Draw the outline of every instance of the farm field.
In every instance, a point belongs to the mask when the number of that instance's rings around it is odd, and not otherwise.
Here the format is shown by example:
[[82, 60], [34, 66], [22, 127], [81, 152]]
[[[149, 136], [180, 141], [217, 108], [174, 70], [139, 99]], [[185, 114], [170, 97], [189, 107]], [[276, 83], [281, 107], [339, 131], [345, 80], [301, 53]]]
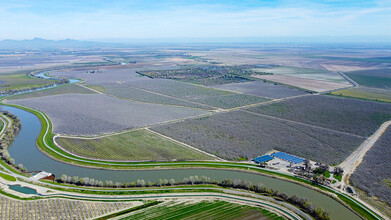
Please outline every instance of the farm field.
[[44, 79], [39, 79], [31, 77], [25, 74], [9, 74], [7, 75], [0, 75], [0, 81], [3, 83], [0, 83], [0, 90], [19, 89], [26, 89], [30, 88], [43, 86], [52, 84], [56, 81]]
[[197, 119], [190, 119], [185, 121], [172, 124], [153, 127], [153, 130], [207, 152], [226, 159], [236, 160], [240, 157], [246, 158], [250, 160], [273, 149], [283, 151], [324, 163], [333, 164], [337, 164], [341, 162], [362, 143], [366, 139], [358, 137], [331, 131], [269, 118], [244, 111], [232, 111], [234, 112], [224, 113]]
[[[367, 192], [370, 197], [376, 197], [385, 202], [390, 206], [391, 204], [391, 163], [389, 163], [391, 152], [391, 127], [389, 127], [370, 150], [366, 154], [362, 162], [358, 167], [351, 177], [351, 181], [355, 187], [357, 187]], [[388, 209], [388, 215], [391, 215], [391, 211], [390, 213]]]
[[269, 99], [250, 95], [242, 94], [227, 94], [229, 95], [203, 97], [191, 99], [191, 101], [220, 108], [227, 109], [243, 106], [263, 102], [271, 100]]
[[41, 97], [48, 96], [63, 94], [96, 94], [96, 93], [92, 91], [82, 87], [76, 84], [69, 84], [71, 85], [66, 85], [48, 89], [36, 91], [29, 93], [20, 94], [11, 96], [6, 99], [10, 100], [25, 99]]
[[158, 94], [159, 93], [149, 92], [145, 90], [136, 88], [125, 84], [118, 84], [111, 83], [113, 84], [100, 84], [104, 89], [104, 93], [106, 93], [118, 97], [142, 102], [159, 104], [174, 105], [190, 107], [196, 108], [207, 109], [209, 110], [214, 108], [184, 100], [176, 98]]
[[384, 122], [391, 119], [391, 105], [384, 103], [354, 99], [343, 98], [331, 96], [314, 95], [312, 96], [300, 97], [273, 104], [254, 107], [249, 109], [249, 111], [300, 122], [327, 128], [362, 136], [369, 136], [378, 129], [379, 126]]
[[348, 84], [332, 82], [325, 81], [298, 77], [286, 75], [254, 75], [252, 76], [257, 78], [271, 81], [288, 85], [308, 90], [318, 92], [322, 92], [339, 89], [349, 87], [349, 85]]
[[243, 93], [249, 95], [264, 97], [275, 99], [306, 94], [305, 92], [295, 89], [279, 85], [275, 85], [272, 83], [266, 83], [262, 81], [252, 81], [254, 82], [232, 83], [228, 84], [211, 86], [213, 88], [228, 90]]
[[97, 159], [108, 160], [135, 161], [160, 161], [183, 160], [214, 160], [214, 158], [212, 157], [179, 144], [147, 130], [137, 130], [121, 134], [110, 136], [93, 139], [85, 139], [61, 137], [55, 138], [58, 144], [67, 151], [80, 156]]
[[78, 78], [84, 79], [85, 83], [95, 85], [102, 83], [116, 83], [117, 81], [124, 82], [136, 80], [150, 80], [146, 77], [143, 77], [136, 73], [136, 68], [128, 68], [101, 67], [97, 68], [87, 68], [76, 70], [73, 69], [53, 71], [48, 75], [57, 77]]
[[156, 219], [205, 219], [250, 219], [284, 219], [284, 218], [261, 208], [222, 201], [211, 201], [172, 201], [164, 202], [156, 206], [153, 206], [133, 213], [125, 218], [123, 219], [147, 219], [151, 220]]
[[204, 111], [188, 108], [167, 106], [126, 101], [100, 94], [65, 94], [59, 95], [19, 100], [9, 100], [8, 103], [21, 105], [33, 108], [43, 112], [48, 115], [53, 124], [54, 132], [63, 134], [76, 135], [95, 135], [149, 125], [182, 118], [194, 116], [207, 113]]
[[227, 91], [201, 86], [194, 85], [187, 83], [180, 82], [172, 80], [162, 79], [154, 79], [152, 80], [138, 81], [134, 81], [126, 83], [127, 84], [137, 88], [139, 88], [158, 93], [165, 95], [190, 101], [203, 104], [211, 107], [222, 108], [232, 108], [240, 106], [262, 102], [266, 101], [269, 99], [253, 96], [243, 94], [239, 94]]
[[349, 72], [344, 73], [359, 84], [363, 86], [385, 89], [391, 89], [391, 69], [374, 69], [370, 70], [366, 70]]
[[0, 219], [72, 219], [89, 219], [98, 217], [106, 214], [135, 206], [141, 205], [143, 202], [96, 202], [80, 200], [62, 199], [57, 198], [33, 200], [20, 200], [12, 199], [6, 196], [0, 195]]
[[292, 67], [286, 66], [273, 66], [271, 67], [265, 67], [255, 68], [253, 69], [254, 71], [262, 74], [262, 73], [266, 73], [276, 75], [281, 75], [290, 76], [309, 79], [318, 80], [328, 81], [329, 82], [340, 83], [348, 85], [350, 84], [341, 76], [337, 73], [324, 70], [307, 68]]
[[391, 102], [391, 90], [366, 87], [359, 87], [357, 88], [353, 88], [344, 90], [336, 91], [331, 93], [332, 95], [348, 97], [361, 99], [377, 101], [386, 102]]
[[27, 72], [33, 70], [49, 68], [59, 66], [69, 66], [73, 64], [83, 64], [95, 62], [96, 63], [105, 63], [102, 57], [98, 55], [85, 56], [65, 55], [55, 55], [43, 51], [39, 51], [38, 53], [33, 54], [28, 52], [24, 52], [17, 54], [9, 53], [11, 54], [1, 54], [0, 59], [0, 73], [4, 73], [7, 74], [13, 72], [18, 72], [22, 70]]
[[239, 82], [254, 81], [248, 77], [252, 75], [251, 67], [254, 67], [250, 65], [236, 66], [214, 66], [195, 65], [191, 66], [188, 66], [176, 69], [167, 70], [149, 71], [144, 71], [140, 73], [149, 76], [153, 78], [172, 79], [192, 83], [204, 85], [213, 85]]

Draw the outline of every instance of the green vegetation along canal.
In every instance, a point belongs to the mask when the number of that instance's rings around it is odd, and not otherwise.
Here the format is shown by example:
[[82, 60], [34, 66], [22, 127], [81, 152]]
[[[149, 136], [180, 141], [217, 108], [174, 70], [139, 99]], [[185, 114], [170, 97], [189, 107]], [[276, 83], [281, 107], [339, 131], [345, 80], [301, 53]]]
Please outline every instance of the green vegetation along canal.
[[240, 179], [249, 181], [255, 184], [261, 183], [267, 187], [292, 195], [296, 195], [302, 198], [306, 198], [313, 203], [315, 207], [321, 207], [328, 211], [332, 219], [361, 219], [347, 208], [335, 200], [326, 195], [300, 185], [290, 182], [261, 175], [243, 172], [225, 170], [207, 169], [150, 170], [120, 171], [85, 168], [67, 164], [51, 159], [39, 151], [36, 146], [36, 141], [41, 129], [41, 124], [38, 118], [33, 114], [17, 108], [6, 106], [2, 106], [2, 108], [16, 115], [21, 121], [23, 126], [21, 131], [9, 149], [10, 155], [14, 158], [16, 163], [20, 163], [27, 167], [29, 171], [44, 171], [53, 173], [58, 177], [64, 174], [71, 176], [88, 177], [104, 181], [107, 180], [125, 182], [131, 182], [140, 179], [155, 182], [159, 179], [168, 179], [173, 178], [177, 181], [182, 181], [183, 178], [196, 175], [201, 176], [206, 176], [216, 180], [228, 179]]

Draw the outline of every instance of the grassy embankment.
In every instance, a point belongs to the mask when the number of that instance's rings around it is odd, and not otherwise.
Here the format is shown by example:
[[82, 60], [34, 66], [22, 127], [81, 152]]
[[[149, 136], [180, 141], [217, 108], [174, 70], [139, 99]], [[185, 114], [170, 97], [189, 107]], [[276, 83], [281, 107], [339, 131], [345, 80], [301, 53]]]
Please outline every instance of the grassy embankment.
[[16, 181], [16, 178], [10, 175], [3, 173], [0, 172], [0, 177], [8, 181], [12, 181], [12, 182]]

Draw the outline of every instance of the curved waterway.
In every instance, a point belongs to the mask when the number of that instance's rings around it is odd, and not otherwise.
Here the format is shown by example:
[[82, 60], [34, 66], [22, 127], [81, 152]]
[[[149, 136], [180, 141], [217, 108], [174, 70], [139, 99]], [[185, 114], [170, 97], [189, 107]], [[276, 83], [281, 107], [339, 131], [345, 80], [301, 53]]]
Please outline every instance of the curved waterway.
[[[2, 97], [10, 95], [16, 95], [21, 94], [38, 91], [44, 90], [57, 87], [60, 84], [54, 84], [50, 85], [37, 88], [29, 89], [30, 90], [25, 90], [14, 92], [10, 94], [0, 94], [0, 97]], [[59, 80], [56, 78], [54, 78], [47, 75], [48, 72], [40, 72], [40, 73], [33, 75], [30, 76], [32, 77], [45, 79], [54, 80]], [[67, 79], [69, 80], [69, 84], [80, 82], [80, 80], [78, 79]], [[0, 81], [0, 84], [4, 82], [2, 81]]]
[[143, 170], [127, 171], [120, 171], [85, 168], [67, 164], [51, 159], [39, 151], [36, 146], [36, 140], [41, 129], [41, 124], [38, 118], [32, 113], [16, 108], [3, 105], [3, 109], [13, 113], [21, 120], [22, 125], [22, 129], [9, 149], [10, 156], [14, 158], [16, 163], [20, 163], [27, 167], [29, 171], [44, 171], [52, 173], [58, 177], [64, 174], [71, 176], [88, 177], [104, 181], [107, 180], [123, 182], [131, 182], [140, 179], [155, 182], [159, 179], [168, 179], [173, 178], [180, 182], [183, 178], [196, 175], [201, 176], [206, 176], [216, 180], [228, 179], [240, 179], [249, 181], [256, 184], [261, 183], [267, 187], [292, 195], [296, 195], [302, 198], [306, 198], [313, 203], [314, 207], [321, 207], [328, 211], [332, 219], [360, 219], [359, 217], [335, 200], [321, 193], [297, 184], [290, 182], [261, 175], [236, 171], [208, 169], [187, 169], [165, 170], [155, 170], [147, 171]]

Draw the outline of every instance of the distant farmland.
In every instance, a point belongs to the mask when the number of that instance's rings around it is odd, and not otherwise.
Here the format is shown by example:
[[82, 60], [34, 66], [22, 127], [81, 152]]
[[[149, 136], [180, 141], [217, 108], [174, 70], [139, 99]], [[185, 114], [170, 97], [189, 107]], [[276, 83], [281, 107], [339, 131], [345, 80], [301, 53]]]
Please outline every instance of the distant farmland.
[[54, 71], [49, 74], [53, 76], [72, 78], [80, 78], [84, 79], [87, 84], [111, 83], [119, 81], [123, 82], [137, 80], [148, 80], [148, 77], [140, 77], [135, 71], [135, 69], [127, 68], [128, 69], [112, 68], [98, 68], [96, 69], [72, 70], [64, 70]]
[[7, 75], [0, 75], [0, 81], [3, 83], [0, 83], [0, 91], [5, 90], [10, 90], [27, 89], [37, 87], [45, 86], [53, 84], [56, 82], [55, 80], [41, 79], [30, 77], [28, 75], [24, 74], [11, 74]]
[[387, 89], [391, 89], [391, 69], [375, 69], [371, 70], [366, 70], [349, 72], [345, 73], [345, 74], [351, 78], [359, 84], [363, 86], [378, 88]]
[[60, 137], [56, 139], [57, 143], [62, 147], [68, 151], [79, 156], [97, 159], [108, 160], [133, 161], [160, 161], [183, 160], [214, 160], [214, 158], [205, 154], [181, 145], [147, 130], [137, 130], [121, 134], [105, 137], [93, 139], [86, 139], [74, 138]]
[[196, 108], [209, 109], [209, 110], [214, 108], [192, 102], [162, 95], [135, 88], [125, 84], [112, 83], [110, 84], [99, 84], [104, 87], [105, 91], [104, 92], [108, 94], [127, 99], [143, 102], [160, 104], [173, 105], [183, 106]]
[[59, 86], [59, 87], [48, 89], [36, 91], [29, 93], [15, 95], [8, 98], [7, 99], [9, 100], [24, 99], [40, 97], [55, 95], [72, 93], [73, 94], [94, 94], [96, 93], [92, 91], [75, 84], [71, 84], [69, 85]]
[[283, 75], [254, 75], [254, 77], [271, 81], [300, 88], [307, 90], [318, 92], [322, 92], [327, 91], [344, 88], [351, 86], [346, 84], [313, 79], [303, 78], [293, 76]]
[[391, 165], [390, 161], [391, 149], [391, 127], [389, 127], [370, 150], [366, 154], [362, 162], [357, 169], [353, 174], [351, 178], [352, 183], [357, 187], [367, 192], [368, 192], [369, 196], [375, 196], [386, 202], [391, 206]]
[[253, 114], [248, 112], [238, 111], [219, 114], [203, 118], [187, 120], [173, 124], [158, 126], [151, 129], [158, 132], [223, 158], [235, 160], [241, 157], [251, 159], [270, 150], [275, 149], [291, 153], [320, 162], [331, 164], [336, 164], [341, 162], [364, 141], [364, 138], [360, 138], [356, 136], [348, 135], [317, 128], [271, 119]]
[[318, 80], [322, 80], [332, 82], [340, 83], [344, 83], [349, 86], [349, 83], [342, 77], [337, 73], [323, 70], [307, 68], [292, 67], [286, 66], [274, 66], [270, 67], [260, 67], [252, 69], [256, 72], [261, 73], [265, 73], [277, 75], [283, 75], [304, 78]]
[[254, 107], [249, 109], [249, 111], [291, 120], [327, 128], [363, 136], [369, 136], [378, 129], [379, 126], [384, 122], [391, 119], [391, 105], [384, 103], [380, 103], [369, 101], [328, 96], [307, 96], [288, 100], [283, 102], [273, 104]]
[[158, 123], [165, 121], [177, 119], [207, 113], [204, 111], [181, 107], [175, 107], [126, 101], [99, 94], [66, 94], [61, 95], [19, 100], [11, 100], [9, 103], [22, 105], [39, 110], [47, 114], [53, 123], [54, 132], [63, 134], [78, 135], [94, 135], [111, 132]]
[[227, 90], [239, 92], [250, 95], [272, 98], [281, 98], [306, 94], [305, 92], [295, 89], [279, 85], [275, 85], [272, 83], [266, 83], [262, 81], [252, 81], [254, 82], [234, 83], [212, 86], [214, 88]]
[[361, 87], [343, 90], [332, 92], [333, 95], [348, 97], [355, 98], [385, 102], [391, 102], [391, 90], [384, 89], [380, 89], [368, 87], [364, 87], [360, 86]]
[[176, 81], [172, 80], [162, 79], [152, 79], [154, 80], [133, 81], [127, 83], [128, 85], [169, 96], [203, 104], [219, 108], [232, 108], [240, 106], [262, 102], [269, 100], [260, 97], [234, 93], [232, 92], [220, 90], [202, 86], [198, 86], [186, 83]]

